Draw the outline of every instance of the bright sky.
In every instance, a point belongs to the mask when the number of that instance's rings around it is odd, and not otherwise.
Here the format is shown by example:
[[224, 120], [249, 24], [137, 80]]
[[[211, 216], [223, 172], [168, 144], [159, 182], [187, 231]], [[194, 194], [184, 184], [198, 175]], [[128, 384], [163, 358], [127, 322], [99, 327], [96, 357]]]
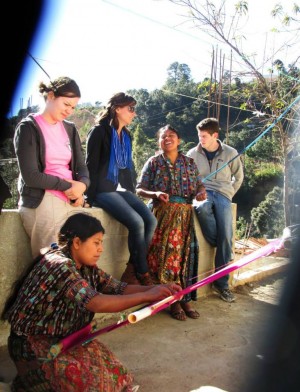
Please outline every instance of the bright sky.
[[[71, 77], [78, 83], [82, 94], [81, 103], [89, 102], [93, 104], [97, 101], [104, 103], [116, 92], [143, 88], [149, 91], [162, 87], [167, 78], [167, 69], [173, 62], [186, 63], [190, 68], [194, 81], [202, 81], [204, 77], [210, 77], [211, 57], [212, 49], [217, 47], [217, 43], [201, 30], [186, 22], [184, 9], [171, 3], [167, 0], [46, 0], [47, 7], [40, 21], [35, 39], [30, 48], [30, 53], [40, 64], [52, 79], [63, 75]], [[278, 35], [271, 34], [269, 30], [277, 24], [269, 17], [270, 11], [279, 0], [249, 0], [249, 19], [246, 17], [243, 32], [246, 39], [244, 49], [247, 54], [258, 53], [261, 62], [263, 52], [266, 47], [271, 54], [278, 45]], [[14, 115], [22, 108], [26, 108], [31, 97], [31, 105], [43, 104], [37, 92], [39, 80], [48, 81], [48, 77], [32, 59], [28, 56], [15, 96], [9, 116]], [[292, 62], [300, 52], [298, 42], [298, 48], [286, 46], [274, 59], [287, 60], [292, 51]], [[229, 69], [229, 60], [225, 64], [225, 68]], [[233, 69], [237, 68], [239, 64], [233, 63]], [[222, 48], [223, 54], [229, 49]]]

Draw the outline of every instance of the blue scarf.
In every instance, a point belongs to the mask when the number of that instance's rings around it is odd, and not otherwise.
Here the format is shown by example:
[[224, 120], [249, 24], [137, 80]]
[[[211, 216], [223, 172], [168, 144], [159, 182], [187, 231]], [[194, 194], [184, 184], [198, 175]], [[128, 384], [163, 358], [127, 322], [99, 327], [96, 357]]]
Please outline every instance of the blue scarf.
[[110, 158], [107, 179], [111, 181], [115, 184], [118, 184], [118, 179], [119, 169], [132, 168], [132, 157], [131, 142], [130, 137], [127, 132], [122, 130], [121, 134], [119, 139], [118, 134], [115, 128], [112, 128], [112, 136], [110, 154]]

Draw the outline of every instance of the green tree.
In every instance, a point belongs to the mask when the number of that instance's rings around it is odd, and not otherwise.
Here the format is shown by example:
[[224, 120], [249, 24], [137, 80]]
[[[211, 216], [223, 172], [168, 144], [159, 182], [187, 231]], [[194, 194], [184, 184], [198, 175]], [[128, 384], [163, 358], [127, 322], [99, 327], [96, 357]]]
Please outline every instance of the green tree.
[[[264, 129], [272, 124], [272, 133], [280, 146], [281, 160], [284, 170], [284, 191], [283, 196], [286, 226], [291, 222], [289, 201], [291, 197], [289, 190], [289, 174], [291, 170], [288, 156], [290, 149], [294, 148], [291, 138], [291, 132], [295, 122], [295, 114], [292, 110], [281, 121], [273, 122], [283, 114], [285, 108], [292, 105], [299, 92], [299, 85], [298, 81], [300, 74], [294, 63], [288, 67], [284, 67], [280, 61], [276, 61], [272, 64], [271, 75], [268, 79], [260, 71], [260, 67], [256, 65], [256, 59], [244, 52], [245, 38], [242, 29], [242, 24], [248, 12], [248, 2], [243, 0], [236, 3], [232, 14], [228, 13], [229, 2], [225, 0], [217, 4], [208, 0], [201, 2], [190, 0], [169, 0], [173, 3], [185, 8], [187, 12], [186, 18], [190, 20], [199, 28], [211, 36], [215, 42], [221, 41], [230, 48], [234, 56], [246, 66], [248, 72], [243, 71], [243, 75], [250, 77], [253, 81], [248, 93], [248, 100], [244, 103], [252, 106], [253, 113], [260, 117], [261, 123]], [[299, 30], [299, 21], [298, 17], [300, 10], [298, 6], [294, 5], [291, 16], [284, 12], [282, 5], [277, 5], [271, 13], [275, 17], [281, 17], [281, 21], [285, 27], [290, 26], [290, 30], [284, 30], [290, 33], [289, 48], [293, 51], [293, 45], [299, 41], [295, 32]], [[274, 53], [288, 45], [279, 43], [280, 47], [274, 49]], [[275, 70], [279, 71], [277, 78], [272, 76]], [[297, 61], [298, 51], [295, 56], [295, 62]]]
[[191, 75], [191, 71], [188, 65], [186, 64], [181, 64], [177, 62], [173, 62], [167, 69], [168, 77], [166, 84], [172, 84], [176, 86], [179, 84], [177, 83], [183, 83], [188, 82], [192, 80]]
[[264, 201], [260, 203], [258, 207], [252, 209], [251, 213], [252, 229], [253, 229], [252, 234], [253, 236], [258, 237], [266, 236], [269, 238], [276, 238], [281, 236], [285, 226], [284, 217], [284, 211], [282, 201], [282, 189], [278, 187], [274, 187], [272, 191], [268, 193]]
[[132, 147], [133, 159], [137, 175], [139, 176], [141, 171], [144, 164], [148, 159], [151, 156], [155, 154], [155, 150], [157, 147], [155, 140], [147, 138], [140, 125], [137, 125], [133, 131], [133, 140]]

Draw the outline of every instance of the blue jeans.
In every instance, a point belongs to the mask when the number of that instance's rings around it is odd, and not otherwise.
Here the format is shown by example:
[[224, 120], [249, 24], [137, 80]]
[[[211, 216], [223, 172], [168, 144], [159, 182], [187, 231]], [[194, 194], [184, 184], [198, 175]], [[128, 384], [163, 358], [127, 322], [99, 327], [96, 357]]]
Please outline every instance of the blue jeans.
[[[207, 199], [201, 202], [198, 202], [195, 209], [203, 235], [209, 244], [217, 248], [215, 258], [215, 271], [219, 271], [221, 268], [225, 267], [232, 258], [232, 241], [233, 237], [232, 214], [232, 210], [231, 201], [219, 192], [207, 190]], [[216, 286], [222, 289], [227, 289], [228, 285], [229, 275], [225, 275], [215, 282]]]
[[137, 273], [142, 274], [148, 272], [147, 255], [148, 247], [153, 236], [157, 224], [157, 220], [151, 211], [141, 199], [130, 191], [117, 191], [113, 192], [108, 192], [98, 193], [92, 206], [100, 207], [125, 226], [128, 228], [128, 247], [130, 255], [129, 262], [133, 264]]

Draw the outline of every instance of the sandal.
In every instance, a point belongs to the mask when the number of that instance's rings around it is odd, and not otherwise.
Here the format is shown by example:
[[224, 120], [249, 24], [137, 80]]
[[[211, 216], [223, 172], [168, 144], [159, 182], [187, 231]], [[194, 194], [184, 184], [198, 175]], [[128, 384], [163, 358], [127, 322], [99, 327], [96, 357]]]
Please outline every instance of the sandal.
[[148, 272], [144, 274], [141, 274], [137, 273], [137, 277], [141, 285], [146, 286], [150, 286], [154, 285], [154, 284], [151, 277], [149, 273]]
[[194, 319], [198, 319], [200, 316], [199, 312], [197, 310], [193, 310], [191, 309], [189, 304], [187, 303], [181, 303], [181, 306], [185, 313], [187, 317]]
[[136, 276], [135, 271], [133, 264], [128, 262], [125, 270], [122, 275], [120, 279], [123, 282], [125, 282], [130, 285], [140, 285], [140, 283]]
[[175, 302], [177, 303], [172, 304], [170, 310], [171, 316], [175, 319], [181, 321], [186, 321], [186, 315], [185, 311], [181, 308], [181, 306], [179, 302]]
[[191, 318], [194, 319], [198, 319], [200, 316], [199, 312], [195, 310], [191, 310], [189, 311], [185, 311], [186, 315]]

